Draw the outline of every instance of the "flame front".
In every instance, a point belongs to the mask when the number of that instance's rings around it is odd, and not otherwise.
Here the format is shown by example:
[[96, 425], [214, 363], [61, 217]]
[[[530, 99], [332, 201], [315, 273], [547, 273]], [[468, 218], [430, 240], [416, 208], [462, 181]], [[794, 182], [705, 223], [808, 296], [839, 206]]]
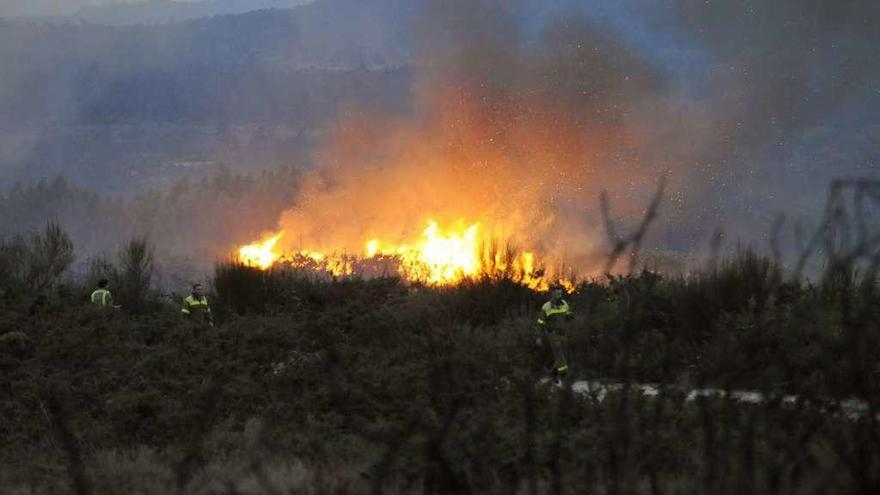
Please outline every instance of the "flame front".
[[426, 228], [417, 242], [412, 245], [401, 245], [397, 246], [384, 244], [378, 239], [372, 239], [366, 243], [366, 258], [373, 258], [379, 255], [399, 257], [401, 265], [400, 269], [407, 278], [433, 284], [448, 284], [457, 282], [467, 277], [472, 277], [478, 274], [480, 270], [478, 232], [480, 224], [474, 224], [457, 232], [445, 232], [434, 220], [429, 220]]
[[[366, 277], [391, 275], [435, 285], [482, 278], [508, 279], [538, 289], [559, 278], [576, 279], [578, 275], [600, 275], [604, 270], [606, 243], [602, 227], [607, 219], [593, 203], [600, 194], [626, 199], [615, 204], [614, 214], [625, 224], [642, 216], [643, 203], [638, 197], [652, 192], [658, 172], [678, 174], [678, 159], [670, 159], [665, 134], [656, 132], [657, 114], [643, 110], [656, 107], [682, 118], [704, 117], [661, 92], [655, 69], [637, 64], [638, 57], [618, 47], [598, 53], [593, 45], [577, 42], [592, 35], [586, 25], [575, 24], [532, 43], [506, 43], [499, 52], [496, 37], [473, 36], [456, 23], [447, 27], [454, 37], [427, 34], [416, 59], [431, 62], [414, 64], [405, 112], [390, 112], [383, 106], [352, 104], [324, 125], [311, 155], [312, 166], [301, 174], [291, 201], [278, 217], [277, 228], [287, 232], [281, 243], [284, 264], [300, 269]], [[685, 188], [692, 174], [686, 172], [675, 182]]]
[[244, 265], [259, 268], [265, 270], [269, 268], [280, 258], [279, 254], [275, 252], [275, 246], [283, 234], [283, 231], [263, 241], [251, 244], [241, 247], [238, 252], [239, 259]]
[[344, 254], [305, 250], [298, 251], [283, 257], [273, 250], [283, 232], [261, 242], [248, 245], [239, 249], [239, 258], [244, 264], [266, 270], [278, 261], [294, 268], [307, 269], [326, 272], [334, 276], [352, 275], [369, 266], [391, 262], [399, 275], [408, 280], [434, 285], [449, 285], [483, 276], [496, 277], [506, 276], [517, 280], [524, 285], [537, 289], [546, 288], [548, 284], [541, 275], [533, 253], [497, 249], [482, 235], [480, 223], [467, 224], [461, 221], [455, 228], [443, 228], [435, 220], [428, 220], [422, 233], [414, 242], [398, 244], [375, 238], [366, 240], [362, 254]]

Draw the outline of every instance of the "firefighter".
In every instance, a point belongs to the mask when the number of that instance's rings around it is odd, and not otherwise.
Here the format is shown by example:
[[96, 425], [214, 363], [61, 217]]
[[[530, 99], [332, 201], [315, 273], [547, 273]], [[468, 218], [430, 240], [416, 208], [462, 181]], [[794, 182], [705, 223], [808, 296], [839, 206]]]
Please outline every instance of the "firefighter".
[[92, 292], [90, 299], [91, 303], [102, 308], [119, 308], [119, 305], [114, 305], [112, 295], [108, 288], [109, 284], [109, 279], [103, 278], [98, 281], [98, 288]]
[[181, 313], [193, 322], [213, 326], [213, 320], [210, 307], [206, 298], [203, 294], [201, 284], [195, 284], [192, 288], [192, 294], [185, 298]]
[[538, 333], [537, 345], [544, 348], [549, 347], [553, 357], [553, 365], [550, 372], [552, 378], [561, 386], [563, 378], [568, 374], [569, 369], [565, 351], [566, 343], [566, 323], [572, 320], [574, 316], [568, 304], [563, 298], [565, 289], [561, 284], [557, 283], [550, 287], [550, 300], [543, 305], [537, 319]]

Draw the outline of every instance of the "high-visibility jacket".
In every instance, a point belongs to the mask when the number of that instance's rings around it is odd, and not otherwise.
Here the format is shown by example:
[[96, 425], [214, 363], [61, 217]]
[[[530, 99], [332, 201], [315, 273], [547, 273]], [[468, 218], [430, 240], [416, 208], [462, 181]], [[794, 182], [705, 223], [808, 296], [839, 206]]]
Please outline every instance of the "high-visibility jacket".
[[551, 332], [561, 331], [563, 327], [563, 322], [573, 319], [574, 315], [566, 301], [562, 300], [555, 305], [550, 301], [546, 302], [542, 307], [537, 320], [539, 327]]
[[112, 296], [109, 290], [100, 288], [92, 292], [90, 300], [94, 304], [101, 307], [112, 307], [113, 303]]
[[181, 313], [192, 318], [198, 319], [202, 319], [209, 322], [211, 318], [211, 311], [206, 297], [197, 298], [192, 295], [185, 298], [183, 307]]

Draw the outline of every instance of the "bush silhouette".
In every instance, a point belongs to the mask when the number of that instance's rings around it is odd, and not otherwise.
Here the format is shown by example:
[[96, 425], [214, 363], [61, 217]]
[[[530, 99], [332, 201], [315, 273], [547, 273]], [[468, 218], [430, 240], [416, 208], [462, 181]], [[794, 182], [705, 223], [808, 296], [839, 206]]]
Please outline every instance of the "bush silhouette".
[[[50, 297], [45, 310], [31, 317], [22, 305], [0, 304], [0, 394], [1, 486], [10, 491], [26, 485], [40, 493], [90, 486], [96, 492], [213, 492], [220, 486], [240, 491], [441, 492], [601, 491], [660, 492], [679, 490], [719, 493], [802, 491], [869, 492], [877, 487], [878, 444], [875, 405], [880, 397], [876, 357], [880, 352], [880, 293], [873, 271], [835, 270], [819, 281], [787, 280], [771, 261], [743, 251], [709, 272], [669, 278], [648, 271], [581, 283], [567, 298], [576, 313], [569, 342], [573, 379], [609, 382], [607, 389], [557, 389], [541, 383], [543, 372], [533, 337], [535, 312], [546, 296], [505, 277], [476, 279], [443, 289], [406, 283], [396, 278], [328, 278], [283, 268], [264, 272], [233, 263], [216, 265], [212, 298], [219, 317], [216, 328], [194, 330], [174, 312], [146, 304], [139, 313], [99, 311], [87, 304], [69, 305]], [[149, 248], [144, 242], [129, 244], [131, 276], [119, 264], [119, 283], [149, 301]], [[762, 392], [764, 402], [750, 403], [721, 395], [724, 390]], [[113, 273], [111, 265], [95, 261], [93, 273]], [[695, 387], [718, 389], [704, 396], [690, 396]], [[647, 383], [654, 387], [654, 396], [640, 392]]]

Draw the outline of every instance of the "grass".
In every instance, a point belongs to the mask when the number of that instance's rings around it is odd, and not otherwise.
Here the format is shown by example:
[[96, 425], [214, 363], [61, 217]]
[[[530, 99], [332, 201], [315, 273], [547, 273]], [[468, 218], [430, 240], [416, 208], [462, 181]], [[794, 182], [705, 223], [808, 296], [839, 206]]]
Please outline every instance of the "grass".
[[[28, 314], [26, 302], [0, 304], [0, 439], [6, 447], [0, 455], [0, 487], [9, 492], [273, 493], [536, 492], [876, 492], [880, 487], [880, 438], [873, 414], [856, 421], [805, 404], [748, 405], [716, 398], [687, 403], [676, 387], [652, 399], [622, 389], [601, 401], [536, 385], [543, 372], [542, 354], [533, 341], [535, 313], [545, 297], [506, 278], [485, 278], [442, 289], [407, 284], [395, 278], [331, 280], [283, 270], [262, 272], [236, 265], [218, 265], [213, 286], [218, 326], [210, 330], [181, 322], [176, 308], [145, 304], [146, 310], [103, 312], [87, 306], [80, 297], [87, 288], [55, 288], [39, 311]], [[670, 280], [651, 272], [580, 284], [568, 298], [576, 313], [569, 341], [574, 377], [759, 390], [831, 402], [856, 396], [877, 408], [880, 344], [877, 280], [871, 273], [832, 270], [820, 281], [789, 280], [771, 261], [746, 252], [706, 273]]]

